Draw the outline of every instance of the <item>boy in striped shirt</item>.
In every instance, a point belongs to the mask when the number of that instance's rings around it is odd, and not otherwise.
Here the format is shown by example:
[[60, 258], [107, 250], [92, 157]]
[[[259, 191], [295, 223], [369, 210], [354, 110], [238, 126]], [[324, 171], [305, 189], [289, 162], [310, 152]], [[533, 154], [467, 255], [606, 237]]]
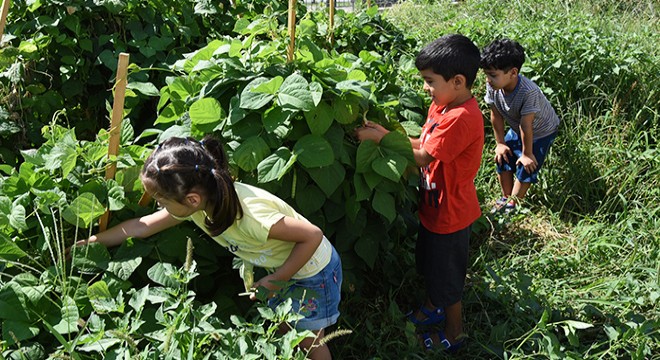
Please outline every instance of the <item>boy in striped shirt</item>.
[[[494, 158], [497, 166], [498, 179], [502, 190], [502, 197], [496, 201], [491, 213], [502, 211], [509, 213], [516, 209], [516, 201], [524, 198], [532, 183], [537, 182], [538, 173], [557, 134], [560, 120], [552, 106], [539, 87], [531, 80], [519, 74], [525, 59], [524, 48], [518, 43], [508, 39], [500, 39], [494, 41], [482, 50], [480, 66], [485, 72], [487, 79], [487, 88], [485, 99], [491, 110], [491, 120], [497, 145]], [[505, 119], [509, 129], [505, 134]]]

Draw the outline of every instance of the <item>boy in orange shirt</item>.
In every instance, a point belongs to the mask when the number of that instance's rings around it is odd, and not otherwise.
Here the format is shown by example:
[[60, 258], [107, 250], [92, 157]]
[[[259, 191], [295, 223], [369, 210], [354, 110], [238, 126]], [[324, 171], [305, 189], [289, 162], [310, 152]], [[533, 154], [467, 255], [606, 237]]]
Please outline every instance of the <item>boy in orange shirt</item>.
[[[471, 91], [480, 64], [480, 52], [471, 40], [462, 35], [453, 34], [443, 36], [423, 48], [416, 59], [416, 65], [424, 81], [424, 89], [433, 99], [419, 139], [410, 139], [416, 163], [420, 166], [419, 207], [420, 227], [416, 247], [416, 260], [417, 270], [425, 280], [427, 296], [424, 304], [416, 311], [410, 313], [408, 319], [416, 325], [432, 325], [446, 320], [444, 332], [422, 334], [422, 341], [428, 350], [442, 343], [443, 350], [454, 351], [461, 347], [464, 341], [462, 317], [462, 295], [467, 269], [469, 241], [472, 223], [481, 216], [474, 180], [480, 166], [484, 142], [484, 119], [478, 104]], [[379, 142], [388, 130], [377, 124], [369, 122], [355, 132], [360, 141], [369, 140]]]

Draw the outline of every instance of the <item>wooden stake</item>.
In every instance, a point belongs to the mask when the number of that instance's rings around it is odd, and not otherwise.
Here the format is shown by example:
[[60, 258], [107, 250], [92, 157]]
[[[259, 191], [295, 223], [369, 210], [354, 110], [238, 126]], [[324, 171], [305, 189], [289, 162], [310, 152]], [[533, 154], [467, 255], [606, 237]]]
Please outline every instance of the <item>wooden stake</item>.
[[8, 13], [10, 2], [10, 0], [3, 0], [2, 7], [0, 15], [0, 45], [1, 45], [4, 32], [4, 30]]
[[289, 62], [293, 61], [294, 57], [295, 45], [295, 37], [296, 15], [296, 6], [297, 0], [289, 0], [288, 19], [288, 26], [290, 41], [287, 53], [287, 61]]
[[330, 42], [332, 44], [334, 44], [334, 25], [335, 9], [336, 1], [334, 0], [329, 0], [329, 24]]
[[370, 8], [371, 6], [371, 1], [369, 0], [367, 0], [367, 8]]
[[[129, 54], [125, 53], [120, 53], [118, 62], [116, 79], [114, 100], [111, 118], [110, 133], [108, 152], [108, 158], [111, 159], [117, 156], [119, 151], [119, 145], [121, 129], [121, 123], [123, 119], [125, 93], [127, 82], [127, 69], [129, 61]], [[105, 179], [113, 179], [116, 172], [116, 162], [112, 161], [106, 169]], [[110, 212], [106, 211], [99, 221], [99, 227], [100, 231], [105, 231], [109, 220]]]

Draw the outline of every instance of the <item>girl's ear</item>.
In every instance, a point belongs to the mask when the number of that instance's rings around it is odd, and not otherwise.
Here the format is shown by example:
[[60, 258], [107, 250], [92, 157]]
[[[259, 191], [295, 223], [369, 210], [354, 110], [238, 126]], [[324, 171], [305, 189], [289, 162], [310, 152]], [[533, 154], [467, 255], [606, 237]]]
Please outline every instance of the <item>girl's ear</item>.
[[197, 193], [193, 192], [190, 193], [185, 196], [185, 201], [186, 205], [195, 208], [200, 206], [202, 201], [201, 195]]

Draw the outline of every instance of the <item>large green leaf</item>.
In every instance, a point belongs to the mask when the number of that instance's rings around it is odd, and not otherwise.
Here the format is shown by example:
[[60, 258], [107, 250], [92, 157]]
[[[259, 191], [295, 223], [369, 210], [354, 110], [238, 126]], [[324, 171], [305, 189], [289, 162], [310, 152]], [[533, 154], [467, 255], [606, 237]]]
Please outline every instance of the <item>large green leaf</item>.
[[277, 76], [273, 78], [254, 87], [251, 91], [257, 93], [263, 93], [267, 94], [276, 95], [281, 86], [284, 81], [283, 77]]
[[288, 171], [295, 162], [297, 158], [297, 155], [293, 154], [286, 148], [282, 147], [262, 161], [261, 161], [257, 167], [258, 173], [258, 181], [261, 183], [266, 183], [275, 180], [281, 179]]
[[[101, 280], [96, 282], [88, 287], [87, 291], [87, 295], [91, 304], [95, 311], [102, 314], [112, 312], [123, 312], [123, 304], [119, 303], [113, 296], [108, 285], [105, 281]], [[120, 291], [120, 293], [118, 297], [122, 296]]]
[[240, 96], [240, 107], [246, 109], [251, 109], [255, 110], [261, 108], [270, 102], [274, 97], [274, 95], [266, 93], [260, 92], [253, 92], [252, 89], [257, 87], [262, 84], [271, 81], [267, 78], [263, 77], [259, 77], [250, 82], [243, 90]]
[[2, 322], [2, 335], [4, 340], [10, 345], [15, 344], [16, 341], [21, 341], [30, 339], [38, 335], [40, 331], [39, 327], [27, 322], [16, 321], [10, 320], [6, 320]]
[[66, 177], [71, 171], [75, 167], [78, 156], [77, 146], [78, 146], [75, 134], [75, 129], [71, 129], [64, 134], [48, 154], [44, 156], [46, 160], [45, 168], [52, 171], [54, 170], [61, 169], [63, 177]]
[[404, 157], [396, 154], [392, 154], [388, 157], [379, 157], [374, 160], [372, 164], [373, 170], [378, 174], [386, 178], [396, 182], [399, 181], [405, 170], [407, 166], [408, 162]]
[[310, 130], [312, 134], [323, 135], [328, 129], [332, 125], [333, 119], [333, 111], [329, 104], [322, 100], [315, 109], [304, 113], [306, 121]]
[[344, 182], [346, 171], [343, 165], [335, 160], [332, 165], [316, 168], [308, 168], [306, 170], [314, 181], [325, 194], [325, 196], [330, 197], [340, 185]]
[[294, 146], [293, 151], [298, 157], [298, 161], [304, 166], [308, 168], [327, 166], [331, 165], [334, 161], [335, 156], [332, 148], [329, 142], [319, 135], [309, 134], [299, 139]]
[[129, 278], [142, 262], [142, 258], [140, 257], [130, 259], [126, 259], [119, 261], [112, 261], [107, 264], [107, 270], [115, 275], [119, 278], [123, 280], [128, 280]]
[[189, 113], [193, 125], [202, 125], [215, 123], [226, 117], [225, 113], [218, 100], [211, 98], [204, 98], [196, 101], [190, 106]]
[[296, 203], [301, 212], [307, 214], [311, 214], [317, 211], [322, 207], [326, 200], [326, 197], [320, 189], [314, 185], [310, 185], [302, 189], [299, 188], [296, 194]]
[[54, 329], [58, 331], [59, 334], [69, 334], [78, 330], [77, 323], [79, 318], [79, 314], [77, 306], [74, 300], [69, 296], [65, 296], [62, 300], [60, 311], [61, 318], [59, 323], [53, 326]]
[[363, 173], [369, 171], [372, 167], [372, 162], [377, 158], [381, 156], [379, 151], [378, 146], [375, 142], [371, 141], [364, 141], [359, 144], [357, 151], [356, 160], [356, 173]]
[[177, 280], [177, 268], [171, 264], [167, 263], [157, 263], [150, 268], [147, 272], [148, 277], [153, 281], [158, 284], [162, 285], [166, 287], [174, 288], [178, 288], [181, 284]]
[[415, 164], [415, 161], [411, 145], [409, 138], [405, 135], [401, 133], [395, 131], [391, 131], [384, 136], [380, 141], [379, 146], [387, 152], [397, 154], [404, 157], [406, 159], [413, 165]]
[[62, 213], [64, 219], [68, 222], [82, 228], [88, 228], [95, 219], [104, 214], [105, 209], [93, 193], [83, 193], [72, 202], [70, 206], [66, 207]]
[[285, 134], [290, 127], [290, 119], [298, 112], [294, 110], [289, 110], [278, 107], [275, 106], [264, 113], [263, 120], [264, 127], [267, 132], [272, 133], [277, 133], [279, 129], [284, 130]]
[[242, 169], [246, 171], [251, 171], [255, 170], [260, 162], [270, 153], [270, 149], [267, 143], [261, 137], [255, 136], [247, 139], [233, 152], [233, 161]]
[[358, 237], [354, 247], [355, 251], [360, 258], [372, 269], [374, 268], [375, 262], [379, 254], [379, 245], [377, 241], [369, 234], [363, 234], [363, 236]]
[[26, 211], [23, 205], [18, 204], [14, 201], [9, 218], [9, 222], [12, 227], [20, 231], [27, 230], [28, 228], [26, 221]]
[[336, 121], [342, 124], [353, 124], [360, 114], [359, 102], [355, 99], [349, 95], [344, 95], [344, 96], [336, 98], [332, 106], [333, 112], [333, 116]]
[[376, 211], [385, 217], [390, 223], [393, 222], [396, 216], [396, 211], [394, 197], [389, 193], [377, 190], [372, 201], [372, 205], [375, 211]]
[[278, 94], [278, 104], [283, 108], [287, 109], [309, 111], [313, 110], [315, 106], [315, 102], [309, 87], [309, 84], [305, 78], [298, 74], [292, 74], [283, 82]]
[[80, 273], [87, 274], [94, 274], [106, 269], [111, 257], [110, 254], [105, 246], [97, 242], [93, 242], [83, 246], [76, 246], [71, 248], [72, 260], [72, 267]]
[[3, 319], [26, 322], [30, 321], [28, 313], [29, 308], [25, 297], [20, 286], [17, 284], [10, 283], [0, 289], [0, 318]]
[[4, 260], [15, 261], [27, 255], [23, 250], [4, 234], [0, 232], [0, 259]]

